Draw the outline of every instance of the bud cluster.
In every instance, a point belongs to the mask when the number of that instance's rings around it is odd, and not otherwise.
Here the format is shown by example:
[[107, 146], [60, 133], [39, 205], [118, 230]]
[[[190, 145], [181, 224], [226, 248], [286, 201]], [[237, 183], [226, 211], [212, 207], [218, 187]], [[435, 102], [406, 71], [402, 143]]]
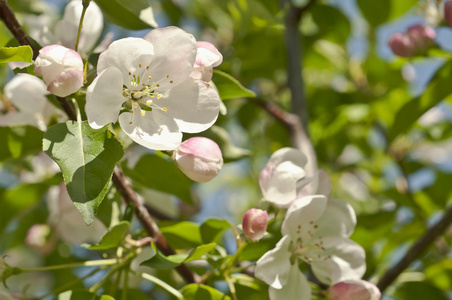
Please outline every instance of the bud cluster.
[[436, 37], [436, 32], [432, 27], [424, 25], [417, 24], [417, 25], [412, 26], [404, 33], [396, 33], [391, 36], [388, 42], [389, 46], [394, 53], [399, 56], [408, 58], [413, 57], [417, 55], [425, 55], [428, 49], [432, 48], [435, 44], [434, 40]]

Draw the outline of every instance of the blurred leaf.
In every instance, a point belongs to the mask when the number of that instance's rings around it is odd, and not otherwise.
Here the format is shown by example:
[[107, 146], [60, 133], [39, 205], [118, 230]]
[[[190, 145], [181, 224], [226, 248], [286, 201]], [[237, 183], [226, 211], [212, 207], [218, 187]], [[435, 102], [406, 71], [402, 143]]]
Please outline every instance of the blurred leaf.
[[320, 4], [316, 4], [310, 8], [310, 12], [315, 23], [317, 25], [318, 31], [315, 36], [315, 40], [326, 39], [333, 42], [340, 44], [344, 44], [350, 36], [351, 31], [351, 27], [350, 22], [346, 16], [338, 9], [329, 5]]
[[185, 262], [189, 262], [195, 260], [201, 259], [203, 255], [211, 251], [215, 248], [216, 244], [217, 243], [208, 243], [210, 244], [201, 245], [195, 248], [190, 251], [186, 260], [185, 261]]
[[200, 227], [200, 232], [204, 243], [208, 243], [213, 242], [217, 243], [221, 240], [221, 236], [225, 231], [233, 226], [234, 225], [230, 224], [227, 220], [221, 220], [212, 218], [205, 221]]
[[403, 133], [411, 127], [421, 115], [447, 97], [452, 93], [452, 84], [450, 84], [450, 75], [452, 72], [452, 61], [448, 62], [438, 70], [434, 77], [431, 81], [426, 90], [420, 97], [414, 99], [402, 106], [402, 107], [396, 114], [393, 126], [390, 129], [389, 141], [393, 141], [398, 135]]
[[117, 224], [111, 228], [109, 228], [107, 232], [103, 235], [99, 244], [95, 245], [88, 246], [87, 248], [93, 250], [105, 250], [118, 247], [124, 238], [128, 231], [129, 227], [129, 222], [125, 221], [121, 221], [121, 222]]
[[391, 0], [370, 1], [366, 0], [357, 0], [357, 4], [363, 15], [372, 27], [375, 27], [383, 23], [388, 20], [391, 13]]
[[438, 287], [444, 290], [450, 289], [452, 285], [452, 259], [446, 259], [428, 267], [425, 272], [426, 278], [433, 283]]
[[58, 295], [58, 300], [84, 300], [88, 299], [97, 300], [114, 300], [114, 298], [108, 295], [106, 295], [98, 296], [94, 294], [87, 291], [75, 290], [77, 291], [67, 291]]
[[213, 70], [213, 80], [217, 89], [218, 89], [220, 97], [223, 100], [234, 98], [243, 97], [256, 97], [256, 94], [252, 91], [246, 88], [236, 79], [230, 75], [224, 72], [217, 70]]
[[94, 0], [101, 9], [105, 18], [110, 22], [127, 29], [136, 30], [154, 28], [158, 26], [154, 18], [153, 11], [147, 0], [135, 0], [131, 1], [125, 0]]
[[191, 222], [187, 222], [185, 221], [172, 224], [161, 222], [159, 225], [161, 231], [170, 245], [175, 249], [181, 249], [192, 248], [202, 244], [203, 242], [201, 237], [200, 228], [198, 224]]
[[180, 290], [183, 295], [185, 300], [230, 300], [231, 298], [230, 297], [211, 287], [205, 285], [197, 284], [190, 284], [185, 286]]
[[429, 283], [420, 281], [413, 281], [411, 282], [404, 282], [399, 285], [394, 292], [394, 296], [395, 296], [402, 300], [408, 299], [413, 300], [424, 300], [428, 299], [443, 300], [447, 300], [448, 298], [445, 293], [445, 292], [437, 288]]
[[269, 299], [268, 290], [268, 286], [261, 281], [257, 279], [244, 274], [235, 274], [231, 276], [235, 281], [236, 292], [237, 294], [237, 299], [256, 300], [265, 300]]
[[14, 126], [12, 127], [0, 127], [0, 161], [1, 161], [13, 158], [18, 158], [30, 153], [41, 151], [42, 147], [42, 142], [43, 132], [34, 127], [30, 126]]
[[8, 3], [11, 7], [14, 12], [19, 12], [31, 14], [40, 14], [45, 13], [45, 10], [43, 10], [47, 7], [44, 5], [42, 0], [8, 0]]
[[32, 60], [33, 52], [30, 46], [20, 46], [18, 47], [0, 47], [0, 63], [17, 62], [27, 62], [32, 63]]
[[121, 159], [124, 153], [121, 145], [110, 131], [105, 127], [98, 130], [92, 129], [86, 121], [80, 123], [73, 121], [67, 121], [69, 122], [56, 124], [48, 129], [44, 136], [43, 145], [43, 149], [52, 159], [56, 161], [62, 170], [68, 192], [74, 204], [81, 213], [86, 224], [91, 224], [99, 206], [103, 199], [107, 191], [111, 178], [115, 164]]
[[183, 263], [188, 256], [188, 254], [176, 254], [168, 256], [164, 256], [161, 252], [157, 251], [155, 255], [150, 259], [143, 262], [139, 265], [150, 267], [154, 269], [172, 269], [178, 266]]
[[193, 201], [191, 194], [191, 186], [193, 182], [182, 173], [174, 162], [165, 159], [155, 155], [150, 154], [142, 156], [132, 170], [123, 165], [125, 174], [133, 179], [133, 181], [147, 187], [170, 194], [177, 196], [183, 201], [192, 205]]

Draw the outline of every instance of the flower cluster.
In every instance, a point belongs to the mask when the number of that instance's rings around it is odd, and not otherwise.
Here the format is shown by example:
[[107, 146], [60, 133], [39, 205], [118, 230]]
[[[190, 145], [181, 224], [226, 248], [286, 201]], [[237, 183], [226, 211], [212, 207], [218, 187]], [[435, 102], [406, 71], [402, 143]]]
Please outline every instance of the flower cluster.
[[436, 37], [436, 32], [431, 26], [417, 25], [409, 27], [406, 33], [396, 33], [390, 38], [388, 43], [393, 52], [397, 55], [403, 57], [412, 57], [418, 55], [425, 55], [428, 49], [435, 45], [434, 40]]
[[[351, 206], [345, 201], [328, 197], [331, 191], [331, 183], [325, 172], [320, 170], [313, 174], [307, 174], [303, 167], [306, 163], [306, 156], [298, 150], [290, 148], [283, 148], [274, 153], [260, 175], [260, 185], [264, 196], [269, 202], [278, 206], [288, 208], [281, 230], [283, 237], [274, 248], [263, 255], [257, 262], [255, 270], [255, 276], [270, 285], [269, 291], [270, 299], [311, 299], [311, 288], [306, 278], [300, 268], [300, 263], [308, 263], [318, 280], [325, 284], [334, 286], [339, 283], [349, 280], [359, 280], [365, 272], [365, 251], [361, 246], [349, 239], [356, 224], [356, 216]], [[343, 299], [336, 296], [338, 288], [334, 288], [331, 293], [335, 295], [332, 299]], [[377, 299], [367, 297], [362, 299]], [[351, 297], [348, 299], [359, 299]]]

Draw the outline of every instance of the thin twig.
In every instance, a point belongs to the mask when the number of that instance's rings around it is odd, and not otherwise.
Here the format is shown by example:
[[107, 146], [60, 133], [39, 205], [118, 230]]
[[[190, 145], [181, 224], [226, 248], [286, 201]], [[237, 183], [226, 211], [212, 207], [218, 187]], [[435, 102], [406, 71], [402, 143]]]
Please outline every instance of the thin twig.
[[19, 43], [21, 45], [27, 45], [31, 47], [33, 51], [33, 60], [38, 56], [38, 51], [34, 47], [29, 38], [21, 26], [18, 22], [13, 12], [8, 4], [7, 0], [0, 0], [0, 19], [2, 19], [7, 27]]
[[410, 248], [399, 262], [395, 265], [386, 271], [386, 272], [380, 279], [377, 286], [382, 292], [409, 266], [416, 258], [420, 257], [427, 248], [449, 227], [452, 222], [452, 206], [445, 213], [441, 219], [433, 226]]

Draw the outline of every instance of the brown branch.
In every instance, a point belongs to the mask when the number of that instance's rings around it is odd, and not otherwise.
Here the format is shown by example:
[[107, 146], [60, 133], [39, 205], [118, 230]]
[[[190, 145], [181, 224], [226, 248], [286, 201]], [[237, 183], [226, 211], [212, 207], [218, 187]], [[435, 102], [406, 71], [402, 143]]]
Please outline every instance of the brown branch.
[[7, 0], [0, 0], [0, 19], [2, 19], [9, 30], [13, 35], [19, 43], [21, 45], [27, 45], [31, 47], [33, 51], [33, 60], [38, 56], [38, 51], [34, 47], [29, 38], [21, 26], [18, 22], [13, 12], [8, 4]]
[[380, 279], [377, 286], [382, 292], [409, 266], [412, 262], [426, 251], [429, 246], [449, 227], [452, 222], [452, 206], [445, 213], [441, 219], [433, 226], [411, 247], [400, 261], [386, 272]]
[[[139, 201], [134, 192], [126, 183], [125, 176], [117, 166], [113, 172], [112, 179], [115, 186], [120, 193], [125, 201], [134, 205], [136, 215], [149, 237], [153, 239], [157, 247], [163, 254], [168, 255], [175, 254], [174, 250], [169, 246], [166, 240], [159, 230], [145, 206]], [[15, 17], [6, 0], [0, 0], [0, 17], [21, 45], [30, 45], [33, 49], [34, 57], [39, 52], [34, 49], [29, 39]], [[189, 269], [186, 265], [182, 264], [176, 268], [176, 271], [183, 277], [186, 282], [193, 283], [200, 283], [200, 277]], [[56, 97], [70, 120], [77, 120], [73, 104], [63, 97]]]

